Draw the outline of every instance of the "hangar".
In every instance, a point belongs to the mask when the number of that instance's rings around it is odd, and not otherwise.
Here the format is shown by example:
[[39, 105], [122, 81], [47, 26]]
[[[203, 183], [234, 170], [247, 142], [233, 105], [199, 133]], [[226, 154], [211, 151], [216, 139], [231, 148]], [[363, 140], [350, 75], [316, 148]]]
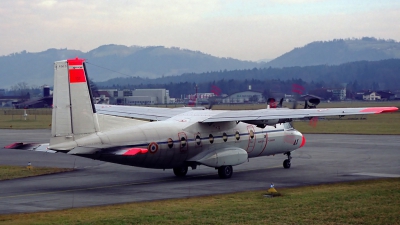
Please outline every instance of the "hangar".
[[226, 97], [222, 99], [222, 103], [260, 103], [265, 102], [265, 98], [263, 96], [261, 92], [251, 91], [245, 91], [243, 92], [238, 92]]

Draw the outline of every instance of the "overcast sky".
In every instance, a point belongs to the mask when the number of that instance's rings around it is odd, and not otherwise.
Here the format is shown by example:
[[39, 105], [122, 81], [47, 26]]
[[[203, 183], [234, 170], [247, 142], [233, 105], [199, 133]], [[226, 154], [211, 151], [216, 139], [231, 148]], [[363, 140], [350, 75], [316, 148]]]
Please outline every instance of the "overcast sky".
[[297, 47], [301, 47], [313, 41], [369, 36], [400, 41], [400, 0], [256, 0], [252, 1], [230, 0], [115, 0], [0, 0], [0, 56], [25, 50], [29, 52], [39, 52], [51, 48], [64, 48], [81, 50], [85, 52], [106, 44], [119, 44], [126, 45], [179, 47], [202, 52], [221, 57], [230, 57], [245, 60], [273, 59]]

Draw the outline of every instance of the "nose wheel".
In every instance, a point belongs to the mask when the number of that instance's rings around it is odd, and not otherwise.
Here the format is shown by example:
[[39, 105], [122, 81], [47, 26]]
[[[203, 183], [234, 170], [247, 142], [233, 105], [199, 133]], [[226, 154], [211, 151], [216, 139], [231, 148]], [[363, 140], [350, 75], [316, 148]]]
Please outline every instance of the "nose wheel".
[[284, 160], [283, 162], [283, 166], [285, 169], [289, 169], [291, 166], [291, 157], [292, 159], [291, 154], [291, 152], [287, 152], [283, 154], [286, 155], [287, 155], [288, 159]]

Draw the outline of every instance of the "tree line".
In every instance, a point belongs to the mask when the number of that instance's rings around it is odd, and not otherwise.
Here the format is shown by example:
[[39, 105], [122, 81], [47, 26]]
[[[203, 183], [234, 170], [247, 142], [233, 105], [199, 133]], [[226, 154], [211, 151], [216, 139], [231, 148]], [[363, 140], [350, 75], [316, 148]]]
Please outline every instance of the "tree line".
[[266, 92], [276, 92], [291, 93], [293, 84], [302, 85], [307, 93], [315, 89], [334, 88], [341, 88], [346, 87], [348, 91], [355, 92], [366, 89], [373, 90], [400, 90], [400, 59], [388, 59], [390, 60], [372, 61], [364, 61], [348, 63], [336, 66], [321, 65], [317, 66], [278, 68], [264, 68], [260, 69], [256, 68], [248, 70], [217, 71], [213, 72], [184, 74], [180, 76], [167, 77], [156, 79], [126, 78], [118, 78], [96, 84], [101, 88], [129, 89], [142, 88], [167, 88], [170, 92], [170, 96], [178, 98], [184, 95], [193, 94], [197, 84], [198, 92], [210, 92], [212, 85], [218, 86], [225, 95], [248, 90], [250, 84], [253, 91]]

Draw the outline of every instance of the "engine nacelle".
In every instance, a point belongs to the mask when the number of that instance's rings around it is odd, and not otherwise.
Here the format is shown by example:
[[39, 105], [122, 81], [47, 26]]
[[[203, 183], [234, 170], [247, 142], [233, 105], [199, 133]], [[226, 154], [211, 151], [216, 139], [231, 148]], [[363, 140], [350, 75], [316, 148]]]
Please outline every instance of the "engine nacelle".
[[311, 99], [305, 100], [305, 107], [303, 108], [307, 109], [312, 108], [316, 108], [316, 106], [320, 103], [320, 99], [316, 98], [309, 98]]

